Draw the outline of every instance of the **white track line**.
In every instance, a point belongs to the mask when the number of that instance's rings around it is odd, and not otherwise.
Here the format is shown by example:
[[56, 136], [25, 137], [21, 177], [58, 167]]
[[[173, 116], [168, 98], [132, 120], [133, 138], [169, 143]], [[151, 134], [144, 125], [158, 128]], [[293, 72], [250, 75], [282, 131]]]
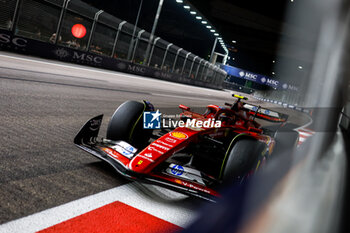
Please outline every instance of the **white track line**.
[[[212, 100], [217, 98], [216, 97], [208, 98], [202, 97], [201, 99], [201, 97], [185, 96], [176, 95], [168, 94], [152, 93], [151, 94], [151, 95], [156, 96], [172, 97], [177, 98], [192, 99], [203, 100], [214, 101]], [[218, 98], [221, 99], [223, 98]]]
[[307, 114], [303, 114], [306, 115], [309, 119], [310, 121], [304, 125], [294, 129], [295, 130], [297, 130], [298, 132], [299, 129], [304, 130], [313, 123], [313, 119]]
[[0, 57], [8, 58], [16, 60], [25, 61], [34, 63], [38, 63], [48, 65], [58, 66], [59, 67], [70, 68], [74, 69], [87, 71], [100, 73], [103, 74], [115, 75], [116, 73], [117, 72], [118, 76], [128, 77], [128, 78], [132, 77], [134, 78], [145, 79], [142, 77], [137, 77], [137, 75], [125, 74], [117, 71], [105, 71], [99, 70], [96, 68], [90, 67], [92, 68], [86, 68], [75, 66], [73, 65], [75, 64], [69, 65], [65, 65], [53, 62], [44, 61], [38, 60], [35, 59], [35, 60], [28, 58], [18, 57], [1, 54], [0, 53]]
[[193, 221], [196, 216], [194, 211], [179, 205], [176, 205], [180, 199], [186, 198], [186, 196], [172, 192], [171, 195], [175, 202], [176, 203], [156, 201], [142, 195], [139, 190], [136, 190], [135, 186], [131, 183], [89, 196], [46, 210], [0, 225], [0, 232], [22, 233], [23, 232], [36, 232], [83, 214], [108, 204], [119, 201], [164, 220], [179, 226], [181, 227], [185, 227]]

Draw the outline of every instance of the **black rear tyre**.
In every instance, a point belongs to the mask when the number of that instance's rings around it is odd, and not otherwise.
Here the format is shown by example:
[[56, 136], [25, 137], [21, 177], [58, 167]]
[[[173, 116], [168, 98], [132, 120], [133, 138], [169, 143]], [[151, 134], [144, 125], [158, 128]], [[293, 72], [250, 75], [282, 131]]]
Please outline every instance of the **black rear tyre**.
[[294, 149], [295, 149], [299, 140], [299, 133], [293, 130], [286, 130], [284, 131], [277, 131], [275, 135], [275, 139], [276, 143], [275, 147], [274, 147], [272, 155], [275, 156], [276, 156], [287, 153], [292, 153]]
[[146, 145], [152, 134], [152, 130], [147, 129], [143, 129], [143, 112], [149, 110], [147, 104], [145, 103], [134, 101], [126, 101], [118, 107], [110, 119], [109, 124], [107, 129], [107, 133], [106, 138], [112, 140], [122, 140], [128, 142], [133, 145], [139, 148], [143, 148]]
[[265, 144], [254, 139], [250, 138], [244, 138], [239, 140], [234, 144], [232, 148], [229, 148], [226, 154], [225, 158], [223, 162], [222, 179], [224, 182], [242, 178], [252, 170], [257, 163], [260, 158], [262, 158], [262, 154], [265, 149]]

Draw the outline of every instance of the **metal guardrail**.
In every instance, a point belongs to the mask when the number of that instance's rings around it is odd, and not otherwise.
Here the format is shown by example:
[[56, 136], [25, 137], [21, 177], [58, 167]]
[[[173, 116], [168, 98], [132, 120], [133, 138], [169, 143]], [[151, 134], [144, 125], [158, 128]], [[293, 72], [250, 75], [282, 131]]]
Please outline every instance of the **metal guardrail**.
[[[142, 29], [136, 27], [132, 24], [117, 18], [101, 10], [96, 9], [85, 3], [79, 0], [5, 0], [0, 2], [0, 29], [11, 31], [13, 35], [48, 43], [70, 48], [84, 52], [89, 52], [101, 56], [105, 56], [138, 64], [158, 69], [162, 72], [166, 72], [176, 74], [192, 80], [207, 83], [211, 86], [215, 85], [220, 88], [226, 76], [225, 71], [203, 59], [156, 36], [151, 38], [151, 34]], [[81, 38], [74, 37], [71, 30], [73, 26], [78, 24], [83, 25], [87, 33]], [[147, 57], [147, 47], [151, 40], [151, 54]], [[134, 29], [136, 38], [133, 38]]]

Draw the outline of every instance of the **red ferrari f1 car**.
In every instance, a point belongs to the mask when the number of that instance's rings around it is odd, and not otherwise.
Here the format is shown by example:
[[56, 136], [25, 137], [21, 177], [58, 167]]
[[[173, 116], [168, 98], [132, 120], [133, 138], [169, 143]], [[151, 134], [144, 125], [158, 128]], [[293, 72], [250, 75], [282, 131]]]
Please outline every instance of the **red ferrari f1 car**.
[[[153, 130], [144, 128], [143, 121], [144, 113], [154, 111], [153, 105], [146, 101], [141, 102], [127, 101], [120, 105], [111, 118], [107, 130], [106, 138], [97, 139], [103, 116], [97, 116], [89, 120], [82, 128], [74, 139], [76, 146], [111, 165], [123, 176], [130, 179], [158, 185], [183, 193], [213, 201], [219, 196], [218, 190], [221, 184], [227, 181], [241, 181], [255, 171], [271, 154], [276, 143], [275, 134], [262, 128], [254, 119], [258, 118], [282, 124], [287, 120], [288, 116], [274, 111], [242, 102], [248, 98], [235, 95], [239, 99], [233, 104], [225, 103], [226, 107], [222, 107], [210, 104], [204, 114], [195, 113], [189, 108], [183, 105], [178, 106], [182, 109], [181, 120], [190, 124], [170, 129]], [[221, 123], [220, 127], [215, 127], [211, 124], [205, 124], [205, 122], [214, 120]], [[193, 120], [202, 122], [199, 127]]]

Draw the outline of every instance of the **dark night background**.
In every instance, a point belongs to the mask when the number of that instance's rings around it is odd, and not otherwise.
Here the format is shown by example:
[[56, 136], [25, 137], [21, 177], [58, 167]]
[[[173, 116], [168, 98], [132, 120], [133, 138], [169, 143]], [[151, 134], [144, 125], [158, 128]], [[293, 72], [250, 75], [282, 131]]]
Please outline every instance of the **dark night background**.
[[[280, 38], [280, 31], [268, 31], [256, 30], [243, 24], [233, 22], [228, 19], [222, 19], [214, 12], [213, 7], [218, 1], [213, 0], [188, 0], [215, 28], [220, 33], [230, 51], [229, 55], [236, 60], [229, 60], [228, 64], [255, 72], [267, 75], [271, 75], [273, 68], [272, 60], [275, 60], [276, 52]], [[174, 0], [165, 0], [163, 6], [156, 32], [156, 35], [203, 58], [208, 59], [215, 39], [212, 33], [198, 20], [186, 10], [183, 8], [183, 4], [179, 4]], [[220, 1], [267, 17], [276, 22], [282, 22], [284, 18], [286, 6], [291, 0], [272, 0], [267, 2], [248, 0], [222, 0]], [[117, 17], [130, 23], [134, 24], [137, 16], [140, 0], [82, 0], [85, 2], [99, 9], [101, 9]], [[159, 0], [144, 0], [139, 21], [138, 27], [142, 28], [151, 33], [151, 31]], [[224, 53], [224, 51], [218, 43], [215, 52]], [[233, 45], [232, 40], [236, 40], [240, 42]], [[232, 16], [236, 13], [232, 11]]]
[[[197, 20], [184, 9], [182, 4], [178, 4], [175, 0], [165, 0], [155, 34], [163, 39], [187, 50], [203, 58], [207, 58], [211, 51], [215, 38], [212, 33]], [[91, 0], [83, 0], [87, 3], [105, 11], [119, 18], [134, 24], [136, 19], [140, 0], [109, 0], [105, 1]], [[158, 7], [159, 0], [144, 0], [139, 22], [138, 27], [142, 28], [149, 32], [151, 32], [155, 15]], [[217, 46], [218, 52], [220, 46]]]

